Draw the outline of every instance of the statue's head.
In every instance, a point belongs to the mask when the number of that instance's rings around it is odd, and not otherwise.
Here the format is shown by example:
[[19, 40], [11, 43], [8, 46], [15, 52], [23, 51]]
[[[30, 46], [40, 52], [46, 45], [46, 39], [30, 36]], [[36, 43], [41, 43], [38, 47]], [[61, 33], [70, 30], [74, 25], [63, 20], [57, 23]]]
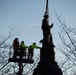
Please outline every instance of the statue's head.
[[44, 15], [44, 18], [48, 18], [49, 17], [46, 13], [46, 15]]

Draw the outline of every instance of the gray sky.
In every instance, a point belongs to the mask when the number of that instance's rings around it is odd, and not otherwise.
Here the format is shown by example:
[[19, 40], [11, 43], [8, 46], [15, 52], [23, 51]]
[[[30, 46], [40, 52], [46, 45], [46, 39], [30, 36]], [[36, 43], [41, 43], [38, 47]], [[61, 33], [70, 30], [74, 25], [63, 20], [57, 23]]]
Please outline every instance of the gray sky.
[[[10, 39], [12, 40], [9, 42], [12, 42], [15, 37], [18, 37], [20, 41], [24, 40], [26, 45], [29, 45], [33, 43], [34, 42], [38, 43], [36, 44], [39, 45], [39, 42], [42, 38], [43, 37], [42, 34], [41, 26], [43, 17], [45, 10], [45, 5], [46, 0], [0, 0], [0, 34], [7, 36], [8, 34], [7, 30], [9, 30], [9, 26], [13, 25], [11, 24], [15, 25], [16, 29], [17, 27], [17, 33], [20, 34], [14, 37]], [[49, 0], [49, 11], [50, 19], [49, 17], [50, 24], [53, 23], [54, 23], [54, 29], [53, 27], [52, 31], [54, 42], [55, 45], [59, 43], [59, 39], [58, 34], [57, 32], [59, 31], [58, 25], [57, 27], [58, 22], [55, 15], [54, 10], [58, 15], [62, 15], [62, 19], [64, 20], [65, 19], [67, 26], [70, 27], [70, 26], [72, 27], [76, 27], [75, 23], [76, 25], [76, 0]]]

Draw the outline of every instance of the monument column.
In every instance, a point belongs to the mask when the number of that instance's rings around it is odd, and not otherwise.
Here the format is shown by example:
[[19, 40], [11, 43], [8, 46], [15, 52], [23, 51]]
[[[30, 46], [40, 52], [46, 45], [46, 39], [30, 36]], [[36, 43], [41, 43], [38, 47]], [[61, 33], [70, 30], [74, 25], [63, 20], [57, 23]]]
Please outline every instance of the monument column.
[[53, 39], [51, 31], [52, 27], [53, 29], [53, 24], [49, 25], [49, 21], [48, 17], [49, 19], [48, 10], [48, 0], [46, 0], [46, 8], [43, 20], [42, 21], [42, 28], [41, 26], [43, 33], [43, 38], [40, 42], [42, 43], [42, 47], [40, 51], [40, 61], [37, 66], [34, 70], [33, 75], [63, 75], [62, 72], [57, 63], [55, 60], [55, 53], [54, 49], [55, 45], [53, 43]]

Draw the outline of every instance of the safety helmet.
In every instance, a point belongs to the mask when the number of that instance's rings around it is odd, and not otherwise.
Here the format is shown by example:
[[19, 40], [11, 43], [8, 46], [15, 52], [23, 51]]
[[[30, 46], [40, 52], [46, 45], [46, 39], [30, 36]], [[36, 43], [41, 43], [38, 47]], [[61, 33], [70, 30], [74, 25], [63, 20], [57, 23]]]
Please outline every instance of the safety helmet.
[[15, 40], [18, 40], [18, 38], [15, 38]]

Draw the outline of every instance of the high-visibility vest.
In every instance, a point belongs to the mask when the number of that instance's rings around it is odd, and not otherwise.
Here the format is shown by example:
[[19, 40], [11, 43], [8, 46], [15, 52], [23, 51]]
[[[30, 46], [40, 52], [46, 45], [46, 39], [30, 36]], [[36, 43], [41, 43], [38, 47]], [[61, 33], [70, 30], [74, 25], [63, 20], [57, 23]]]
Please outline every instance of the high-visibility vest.
[[20, 46], [20, 48], [24, 48], [24, 49], [28, 47], [27, 45], [26, 47], [24, 43], [21, 43]]

